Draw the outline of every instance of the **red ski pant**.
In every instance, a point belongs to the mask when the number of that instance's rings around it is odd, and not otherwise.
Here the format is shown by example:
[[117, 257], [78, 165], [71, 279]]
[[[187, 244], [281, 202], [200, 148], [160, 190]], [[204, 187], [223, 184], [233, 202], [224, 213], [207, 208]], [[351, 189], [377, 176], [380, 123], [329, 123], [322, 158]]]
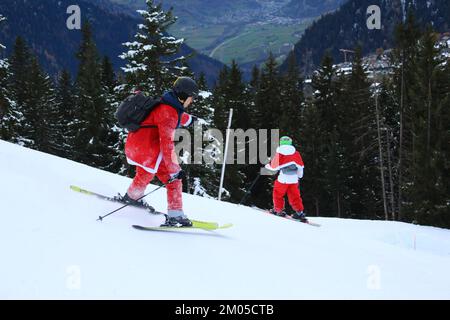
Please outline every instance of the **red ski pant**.
[[[159, 180], [166, 185], [168, 206], [168, 210], [182, 210], [183, 207], [182, 202], [182, 180], [175, 180], [174, 182], [167, 184], [170, 177], [164, 165], [161, 162], [161, 164], [156, 175]], [[146, 171], [142, 168], [137, 166], [136, 169], [136, 174], [131, 185], [129, 187], [127, 192], [129, 196], [133, 199], [137, 199], [143, 196], [145, 192], [147, 186], [153, 179], [155, 175]]]
[[287, 194], [290, 206], [296, 211], [303, 211], [304, 208], [299, 188], [299, 183], [291, 184], [285, 184], [280, 182], [276, 179], [273, 191], [273, 198], [274, 208], [277, 213], [284, 209], [285, 203], [284, 196]]

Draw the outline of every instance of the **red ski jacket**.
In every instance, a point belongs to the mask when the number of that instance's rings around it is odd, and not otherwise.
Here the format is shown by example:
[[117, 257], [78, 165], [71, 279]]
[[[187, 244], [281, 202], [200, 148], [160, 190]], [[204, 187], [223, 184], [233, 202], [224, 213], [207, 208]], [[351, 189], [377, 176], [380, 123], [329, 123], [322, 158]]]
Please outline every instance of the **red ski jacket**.
[[[162, 99], [163, 103], [156, 107], [140, 125], [152, 125], [156, 128], [142, 128], [134, 132], [129, 133], [126, 141], [125, 150], [126, 157], [129, 164], [141, 167], [148, 172], [153, 174], [157, 172], [160, 165], [164, 164], [169, 174], [177, 173], [180, 169], [175, 151], [174, 138], [176, 128], [180, 125], [185, 126], [189, 125], [193, 118], [188, 114], [184, 112], [183, 106], [178, 101], [173, 99], [173, 94], [169, 92], [164, 95]], [[164, 101], [172, 102], [170, 105]]]

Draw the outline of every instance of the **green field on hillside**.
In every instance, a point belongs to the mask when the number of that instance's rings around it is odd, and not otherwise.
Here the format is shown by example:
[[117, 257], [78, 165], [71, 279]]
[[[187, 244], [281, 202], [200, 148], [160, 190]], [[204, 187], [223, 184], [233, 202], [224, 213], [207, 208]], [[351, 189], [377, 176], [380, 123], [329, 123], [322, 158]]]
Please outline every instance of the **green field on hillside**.
[[174, 26], [169, 29], [169, 32], [178, 38], [184, 38], [186, 43], [193, 48], [203, 53], [207, 52], [207, 48], [213, 44], [216, 40], [223, 36], [223, 35], [227, 29], [227, 25], [211, 25], [206, 27], [190, 26], [183, 26], [177, 22]]
[[[311, 18], [294, 25], [276, 25], [272, 24], [258, 25], [252, 25], [244, 27], [238, 35], [224, 41], [213, 50], [205, 53], [212, 54], [212, 57], [228, 64], [234, 59], [240, 64], [260, 61], [265, 59], [270, 51], [277, 57], [287, 54], [289, 52], [311, 22]], [[186, 42], [189, 44], [189, 40]]]
[[[207, 14], [202, 11], [209, 6], [202, 5], [196, 0], [191, 0], [198, 10], [180, 10], [189, 4], [187, 2], [178, 4], [174, 10], [175, 15], [179, 18], [177, 22], [169, 28], [168, 32], [179, 38], [184, 38], [186, 44], [200, 52], [227, 64], [234, 59], [240, 64], [258, 64], [267, 58], [270, 50], [278, 60], [282, 60], [291, 49], [314, 19], [308, 18], [290, 25], [275, 23], [268, 23], [262, 22], [250, 24], [235, 22], [214, 23], [209, 19], [201, 19], [198, 15]], [[112, 0], [118, 3], [126, 4], [133, 8], [144, 7], [145, 0]], [[245, 4], [233, 3], [231, 7], [238, 13], [240, 6], [246, 8]], [[211, 12], [206, 15], [210, 18], [222, 16], [217, 12]]]

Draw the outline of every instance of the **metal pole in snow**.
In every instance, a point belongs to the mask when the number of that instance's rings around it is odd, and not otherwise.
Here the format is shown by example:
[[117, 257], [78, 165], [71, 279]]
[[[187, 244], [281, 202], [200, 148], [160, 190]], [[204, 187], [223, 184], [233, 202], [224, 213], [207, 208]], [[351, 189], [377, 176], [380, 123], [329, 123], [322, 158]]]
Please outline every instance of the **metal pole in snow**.
[[225, 171], [226, 162], [228, 151], [228, 143], [232, 118], [233, 113], [233, 109], [231, 107], [229, 117], [227, 130], [226, 137], [225, 146], [225, 150], [224, 154], [222, 170], [221, 174], [220, 185], [219, 189], [218, 200], [221, 201], [221, 196], [223, 187], [223, 183]]

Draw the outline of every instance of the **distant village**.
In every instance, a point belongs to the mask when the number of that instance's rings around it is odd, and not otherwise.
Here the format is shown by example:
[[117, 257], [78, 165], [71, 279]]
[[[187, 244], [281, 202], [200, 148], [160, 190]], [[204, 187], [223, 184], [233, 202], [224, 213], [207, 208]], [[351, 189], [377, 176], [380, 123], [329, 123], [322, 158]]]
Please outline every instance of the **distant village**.
[[[386, 49], [378, 48], [375, 53], [367, 55], [363, 59], [363, 64], [366, 69], [367, 77], [374, 82], [378, 82], [385, 76], [393, 72], [393, 66], [390, 61], [391, 61], [390, 57], [392, 53], [392, 49]], [[337, 74], [342, 74], [347, 75], [351, 73], [352, 68], [353, 50], [345, 49], [341, 49], [342, 55], [343, 53], [344, 62], [334, 65]], [[438, 46], [441, 51], [441, 57], [444, 62], [442, 64], [450, 63], [450, 32], [438, 34], [439, 38]], [[305, 96], [311, 97], [312, 93], [312, 76], [307, 76], [304, 81], [304, 90]]]

